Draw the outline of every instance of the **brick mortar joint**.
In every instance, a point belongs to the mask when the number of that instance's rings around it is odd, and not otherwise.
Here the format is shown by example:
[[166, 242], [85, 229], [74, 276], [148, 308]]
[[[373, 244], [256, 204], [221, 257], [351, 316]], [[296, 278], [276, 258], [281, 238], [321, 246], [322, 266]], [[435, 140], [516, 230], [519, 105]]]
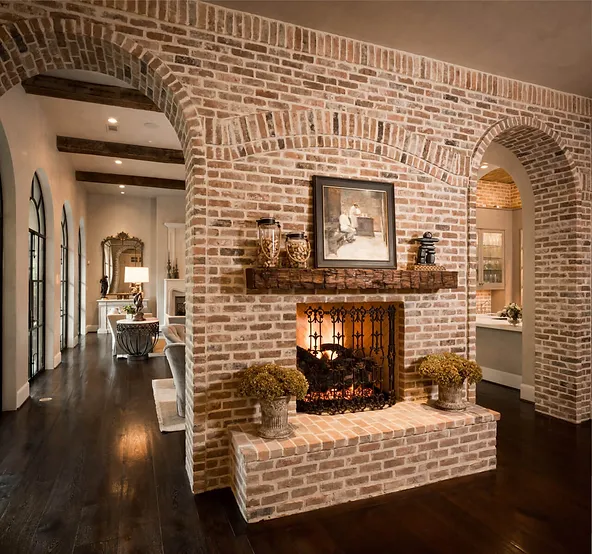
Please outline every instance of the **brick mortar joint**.
[[[512, 99], [503, 95], [482, 90], [476, 90], [423, 77], [404, 74], [409, 77], [432, 83], [509, 100], [525, 106], [535, 105], [552, 109], [552, 99], [559, 100], [563, 97], [567, 106], [560, 109], [570, 113], [586, 116], [590, 116], [592, 112], [592, 99], [582, 96], [523, 81], [512, 79], [416, 54], [388, 47], [301, 26], [208, 3], [200, 0], [190, 1], [184, 0], [186, 5], [197, 12], [195, 28], [200, 29], [199, 13], [200, 4], [226, 14], [230, 13], [234, 16], [255, 18], [273, 25], [282, 25], [295, 33], [296, 29], [317, 35], [327, 36], [338, 41], [345, 40], [359, 46], [379, 51], [375, 58], [381, 59], [380, 52], [383, 51], [392, 56], [405, 56], [417, 59], [420, 67], [434, 62], [441, 67], [444, 74], [454, 74], [456, 70], [474, 74], [487, 83], [491, 78], [507, 83], [506, 90], [512, 90], [517, 87], [528, 87], [541, 94], [535, 94], [528, 101]], [[195, 29], [191, 24], [172, 22], [145, 14], [140, 14], [124, 9], [114, 8], [91, 2], [90, 5], [99, 9], [108, 14], [119, 14], [124, 13], [142, 19], [166, 23], [186, 29]], [[239, 38], [229, 33], [220, 33], [214, 30], [208, 30], [204, 24], [200, 27], [214, 36], [232, 38], [244, 42], [248, 40], [274, 48], [289, 49], [286, 47], [274, 46], [259, 37], [247, 39]], [[114, 21], [101, 21], [76, 11], [65, 10], [63, 14], [69, 14], [78, 19], [105, 26], [114, 25]], [[342, 55], [331, 57], [315, 53], [311, 54], [302, 50], [302, 54], [328, 60], [347, 61]], [[379, 64], [371, 64], [369, 58], [365, 64], [349, 62], [352, 66], [363, 68], [367, 67], [381, 69]], [[71, 4], [88, 8], [90, 3], [72, 0]], [[393, 68], [382, 70], [397, 73]], [[540, 95], [541, 99], [537, 104], [536, 96]], [[574, 104], [582, 108], [569, 107]], [[22, 17], [22, 19], [39, 19]]]

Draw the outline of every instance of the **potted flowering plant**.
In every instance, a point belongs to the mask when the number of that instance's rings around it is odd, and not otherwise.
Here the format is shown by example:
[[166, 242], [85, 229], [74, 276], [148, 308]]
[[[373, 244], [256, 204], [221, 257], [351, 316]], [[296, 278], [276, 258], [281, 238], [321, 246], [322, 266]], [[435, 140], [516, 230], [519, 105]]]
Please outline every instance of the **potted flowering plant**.
[[454, 353], [430, 354], [424, 358], [420, 364], [419, 369], [420, 374], [433, 380], [438, 384], [438, 398], [436, 402], [436, 407], [446, 410], [466, 410], [466, 404], [461, 396], [465, 380], [470, 384], [478, 383], [482, 378], [482, 369], [476, 362], [468, 360]]
[[276, 439], [289, 437], [292, 433], [292, 429], [288, 422], [288, 402], [291, 395], [300, 400], [304, 398], [308, 390], [309, 385], [303, 374], [297, 369], [283, 367], [273, 363], [259, 365], [254, 365], [245, 370], [239, 386], [239, 394], [243, 396], [254, 397], [259, 400], [261, 409], [261, 424], [259, 428], [259, 435], [264, 438]]
[[127, 319], [131, 320], [136, 312], [136, 310], [135, 306], [131, 305], [126, 305], [122, 308], [126, 315], [126, 319]]
[[500, 315], [502, 317], [506, 317], [507, 321], [513, 325], [517, 325], [522, 319], [522, 308], [515, 303], [510, 303], [505, 306]]

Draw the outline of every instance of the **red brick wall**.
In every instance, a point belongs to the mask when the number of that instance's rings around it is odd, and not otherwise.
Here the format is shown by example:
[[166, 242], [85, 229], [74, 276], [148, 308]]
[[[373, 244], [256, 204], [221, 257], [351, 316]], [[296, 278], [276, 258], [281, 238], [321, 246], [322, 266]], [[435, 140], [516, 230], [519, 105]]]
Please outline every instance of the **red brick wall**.
[[[539, 273], [537, 279], [537, 324], [546, 321], [537, 337], [537, 409], [575, 422], [588, 418], [590, 402], [590, 309], [590, 100], [421, 57], [190, 1], [48, 1], [12, 2], [0, 8], [0, 21], [26, 20], [0, 30], [2, 90], [46, 69], [64, 67], [99, 70], [123, 79], [148, 94], [165, 112], [182, 138], [188, 171], [187, 213], [188, 279], [188, 391], [190, 399], [188, 414], [188, 470], [196, 492], [228, 484], [227, 423], [252, 418], [253, 406], [236, 396], [236, 373], [256, 358], [293, 361], [295, 305], [307, 301], [396, 301], [404, 303], [400, 394], [413, 396], [427, 393], [414, 370], [418, 358], [430, 351], [453, 349], [474, 357], [475, 339], [476, 174], [485, 148], [493, 139], [502, 142], [523, 159], [535, 190]], [[377, 179], [395, 184], [397, 248], [401, 265], [412, 258], [409, 239], [427, 229], [440, 236], [439, 262], [460, 272], [460, 289], [425, 295], [367, 295], [356, 293], [324, 296], [246, 294], [243, 269], [254, 261], [255, 218], [272, 212], [281, 219], [285, 229], [313, 231], [309, 180], [312, 174]]]
[[516, 185], [512, 183], [503, 183], [480, 180], [477, 185], [477, 207], [484, 208], [519, 209], [522, 207], [521, 197], [518, 189]]

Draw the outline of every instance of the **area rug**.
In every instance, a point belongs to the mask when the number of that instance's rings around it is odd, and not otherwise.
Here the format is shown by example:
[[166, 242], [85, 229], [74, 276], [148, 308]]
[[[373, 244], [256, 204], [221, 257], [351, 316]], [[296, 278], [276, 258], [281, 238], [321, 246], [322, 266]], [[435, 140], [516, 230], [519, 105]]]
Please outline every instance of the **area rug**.
[[149, 357], [163, 357], [165, 356], [164, 352], [164, 348], [166, 345], [166, 340], [163, 338], [159, 338], [151, 353], [150, 352]]
[[185, 428], [185, 419], [181, 417], [177, 414], [176, 401], [176, 393], [173, 378], [165, 379], [152, 380], [152, 386], [160, 432], [166, 432], [183, 431]]

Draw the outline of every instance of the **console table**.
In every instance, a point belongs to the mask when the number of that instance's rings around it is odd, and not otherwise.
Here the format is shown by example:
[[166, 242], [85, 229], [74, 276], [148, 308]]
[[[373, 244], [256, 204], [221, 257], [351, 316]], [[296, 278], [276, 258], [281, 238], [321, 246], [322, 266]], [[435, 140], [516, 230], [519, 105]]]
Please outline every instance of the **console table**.
[[116, 339], [118, 344], [121, 348], [128, 356], [128, 361], [139, 361], [148, 359], [148, 355], [153, 349], [159, 337], [159, 322], [157, 318], [147, 318], [143, 321], [137, 321], [124, 319], [116, 322], [117, 334]]
[[[123, 313], [123, 307], [127, 305], [132, 305], [133, 301], [131, 298], [127, 299], [117, 299], [103, 298], [97, 300], [98, 312], [98, 325], [97, 334], [105, 334], [109, 333], [109, 327], [107, 317], [107, 315], [114, 313]], [[145, 311], [148, 311], [148, 300], [144, 298], [143, 306]]]

